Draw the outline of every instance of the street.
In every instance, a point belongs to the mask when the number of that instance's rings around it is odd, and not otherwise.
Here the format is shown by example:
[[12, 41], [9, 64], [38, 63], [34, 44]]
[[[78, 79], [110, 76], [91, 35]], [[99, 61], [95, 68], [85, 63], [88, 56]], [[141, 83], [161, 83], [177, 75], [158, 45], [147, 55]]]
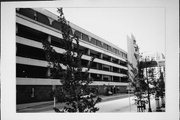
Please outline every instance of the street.
[[[96, 104], [96, 108], [97, 107], [99, 108], [99, 112], [98, 110], [97, 113], [108, 112], [137, 112], [137, 107], [135, 103], [134, 96], [129, 97], [127, 96], [113, 96], [105, 98], [104, 97], [104, 101], [101, 102]], [[39, 104], [29, 107], [19, 109], [19, 110], [16, 111], [18, 112], [42, 112], [49, 113], [47, 112], [51, 113], [54, 112], [53, 107], [53, 102], [48, 102], [50, 103]], [[154, 112], [155, 109], [155, 103], [154, 96], [151, 96], [151, 107]], [[58, 108], [62, 108], [63, 104], [64, 103], [57, 103], [56, 106]], [[111, 100], [105, 100], [107, 99], [109, 99], [111, 98]], [[148, 105], [146, 105], [146, 108], [148, 108]], [[147, 109], [144, 111], [147, 112]]]
[[99, 109], [98, 113], [99, 112], [133, 112], [131, 111], [136, 112], [136, 105], [133, 103], [135, 103], [133, 99], [135, 97], [129, 97], [131, 98], [126, 98], [114, 100], [105, 102], [99, 103], [96, 105]]

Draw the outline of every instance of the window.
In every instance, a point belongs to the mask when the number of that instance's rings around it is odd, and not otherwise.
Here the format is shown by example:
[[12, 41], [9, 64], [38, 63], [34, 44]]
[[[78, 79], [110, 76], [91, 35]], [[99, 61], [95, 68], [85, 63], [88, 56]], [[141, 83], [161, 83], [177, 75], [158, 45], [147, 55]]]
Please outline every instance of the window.
[[17, 43], [16, 45], [17, 47], [17, 56], [25, 57], [35, 59], [42, 60], [46, 60], [45, 53], [43, 50], [44, 49], [41, 49], [33, 47], [20, 44]]
[[62, 28], [60, 27], [63, 26], [59, 23], [61, 22], [55, 21], [52, 22], [52, 27], [56, 29], [61, 31]]
[[27, 27], [23, 25], [17, 24], [18, 30], [17, 36], [23, 37], [29, 39], [34, 40], [40, 42], [43, 40], [45, 40], [49, 37], [48, 36], [47, 34], [37, 30]]
[[50, 23], [48, 17], [38, 12], [36, 12], [37, 16], [37, 21], [38, 21], [44, 24], [49, 25], [50, 25]]
[[103, 44], [103, 48], [107, 50], [108, 49], [108, 45], [104, 43]]
[[16, 64], [16, 75], [17, 77], [32, 78], [47, 78], [47, 74], [48, 68], [46, 67], [34, 66], [28, 65]]
[[97, 40], [96, 41], [96, 45], [100, 47], [102, 47], [102, 45], [101, 41]]
[[54, 47], [64, 48], [65, 50], [65, 43], [66, 41], [60, 38], [59, 38], [52, 36], [51, 37], [51, 45], [56, 46]]
[[17, 12], [29, 18], [34, 19], [35, 19], [35, 11], [33, 9], [27, 8], [19, 8], [21, 9], [17, 10]]
[[74, 35], [80, 39], [81, 39], [81, 32], [80, 32], [76, 30], [75, 29]]
[[90, 42], [95, 45], [96, 45], [96, 39], [93, 38], [92, 37]]
[[106, 65], [102, 65], [102, 70], [106, 71], [110, 71], [110, 66]]
[[111, 76], [105, 75], [103, 75], [103, 81], [111, 81]]
[[89, 39], [88, 35], [82, 33], [82, 40], [89, 41]]
[[110, 51], [112, 51], [111, 48], [111, 46], [107, 45], [107, 49]]

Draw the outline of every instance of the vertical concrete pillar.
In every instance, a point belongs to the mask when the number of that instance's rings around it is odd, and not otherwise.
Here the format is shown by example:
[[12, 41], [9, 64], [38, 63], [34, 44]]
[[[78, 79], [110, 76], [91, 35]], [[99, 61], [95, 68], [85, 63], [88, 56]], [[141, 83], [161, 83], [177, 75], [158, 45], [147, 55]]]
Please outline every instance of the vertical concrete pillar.
[[16, 23], [16, 35], [18, 32], [18, 25]]
[[112, 63], [113, 59], [110, 55], [110, 63], [111, 61]]
[[52, 24], [52, 23], [54, 20], [50, 18], [48, 18], [50, 23], [51, 26]]
[[103, 55], [104, 54], [100, 53], [100, 59], [103, 59]]
[[51, 37], [52, 36], [48, 35], [48, 42], [51, 43]]
[[118, 58], [118, 64], [120, 64], [120, 60]]
[[110, 72], [113, 72], [113, 66], [110, 66]]
[[91, 79], [91, 73], [89, 73], [88, 78]]
[[90, 50], [89, 48], [87, 52], [89, 53], [87, 53], [89, 57], [90, 55]]
[[111, 80], [113, 83], [114, 79], [113, 76], [111, 76]]

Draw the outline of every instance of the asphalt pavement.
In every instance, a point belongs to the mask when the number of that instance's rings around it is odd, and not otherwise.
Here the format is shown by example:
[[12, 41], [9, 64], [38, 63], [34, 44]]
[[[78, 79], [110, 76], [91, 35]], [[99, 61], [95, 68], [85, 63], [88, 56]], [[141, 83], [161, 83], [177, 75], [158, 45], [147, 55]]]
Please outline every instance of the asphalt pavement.
[[[134, 97], [133, 95], [125, 94], [117, 94], [119, 95], [103, 96], [99, 96], [103, 99], [102, 100], [101, 102], [96, 104], [96, 105], [99, 109], [98, 113], [99, 112], [137, 112], [137, 107], [135, 103]], [[28, 113], [41, 112], [50, 113], [54, 112], [53, 108], [54, 106], [54, 102], [52, 101], [47, 101], [45, 102], [29, 103], [25, 104], [21, 104], [17, 105], [17, 112], [20, 113]], [[153, 95], [151, 98], [151, 106], [154, 113], [156, 111], [155, 100]], [[58, 108], [62, 108], [65, 104], [66, 103], [56, 103], [56, 107]], [[144, 111], [147, 112], [148, 112], [147, 109]], [[146, 109], [147, 107], [148, 108], [148, 105], [146, 105]]]

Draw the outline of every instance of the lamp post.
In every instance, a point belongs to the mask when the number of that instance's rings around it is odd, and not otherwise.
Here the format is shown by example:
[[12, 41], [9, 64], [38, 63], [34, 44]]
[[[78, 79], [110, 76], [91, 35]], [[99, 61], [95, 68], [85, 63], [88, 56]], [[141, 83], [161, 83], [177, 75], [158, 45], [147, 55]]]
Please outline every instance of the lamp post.
[[148, 106], [149, 104], [148, 112], [152, 112], [151, 107], [150, 98], [149, 87], [149, 83], [147, 71], [147, 61], [145, 57], [145, 66], [146, 72], [147, 82], [148, 88], [147, 86], [148, 98]]

